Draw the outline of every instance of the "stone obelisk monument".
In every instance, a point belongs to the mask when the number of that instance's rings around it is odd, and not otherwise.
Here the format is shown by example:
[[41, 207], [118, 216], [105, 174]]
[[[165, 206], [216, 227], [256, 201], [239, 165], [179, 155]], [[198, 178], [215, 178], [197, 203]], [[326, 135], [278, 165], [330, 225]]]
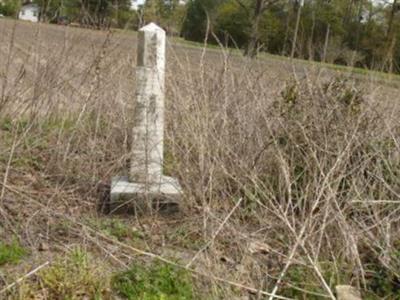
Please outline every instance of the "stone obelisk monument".
[[140, 29], [138, 36], [137, 76], [137, 89], [134, 106], [134, 123], [132, 131], [132, 144], [129, 177], [116, 177], [112, 179], [111, 194], [111, 210], [123, 211], [133, 207], [136, 211], [145, 211], [149, 209], [158, 208], [168, 205], [178, 206], [181, 189], [177, 180], [163, 175], [163, 163], [164, 113], [165, 67], [165, 43], [166, 39], [165, 30], [152, 23]]

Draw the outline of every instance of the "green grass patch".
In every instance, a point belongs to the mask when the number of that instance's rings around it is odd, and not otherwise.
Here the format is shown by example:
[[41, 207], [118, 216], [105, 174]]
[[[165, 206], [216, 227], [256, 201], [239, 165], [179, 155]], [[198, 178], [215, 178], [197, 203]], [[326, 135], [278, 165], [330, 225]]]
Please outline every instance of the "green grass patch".
[[112, 281], [113, 290], [120, 296], [130, 300], [138, 299], [143, 300], [186, 300], [195, 299], [190, 275], [186, 271], [173, 266], [160, 263], [155, 263], [150, 266], [141, 266], [137, 264], [133, 265], [129, 270], [115, 275]]
[[38, 273], [35, 280], [21, 286], [18, 293], [22, 299], [38, 299], [44, 296], [48, 299], [63, 299], [67, 300], [90, 299], [100, 300], [101, 299], [110, 299], [109, 292], [109, 282], [107, 277], [99, 264], [93, 260], [89, 254], [80, 248], [76, 248], [67, 254], [65, 258], [59, 259], [52, 263], [49, 267], [44, 269]]
[[13, 242], [8, 244], [1, 242], [0, 243], [0, 266], [2, 266], [6, 264], [15, 264], [19, 262], [22, 258], [28, 254], [28, 251], [21, 246], [20, 246], [18, 242], [14, 241]]
[[91, 218], [87, 221], [90, 226], [98, 230], [111, 237], [113, 237], [120, 241], [130, 240], [135, 241], [141, 240], [143, 237], [143, 233], [139, 231], [134, 227], [133, 227], [128, 223], [123, 220], [116, 218], [112, 218], [108, 217], [105, 219], [93, 219]]

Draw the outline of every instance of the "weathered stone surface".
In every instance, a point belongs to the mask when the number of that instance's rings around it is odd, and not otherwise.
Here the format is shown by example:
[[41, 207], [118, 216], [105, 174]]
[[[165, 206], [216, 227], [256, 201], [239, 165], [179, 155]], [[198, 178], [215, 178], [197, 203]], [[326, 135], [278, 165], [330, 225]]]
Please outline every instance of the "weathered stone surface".
[[336, 288], [337, 300], [362, 300], [360, 292], [358, 290], [351, 286], [345, 285], [337, 285]]
[[131, 163], [128, 177], [116, 177], [112, 180], [109, 212], [129, 212], [133, 209], [136, 213], [145, 212], [151, 209], [174, 212], [178, 207], [178, 201], [181, 195], [181, 189], [177, 180], [163, 175], [163, 163], [164, 115], [165, 60], [165, 46], [166, 38], [165, 31], [156, 25], [152, 23], [139, 30], [138, 47], [137, 88], [134, 111], [133, 139], [131, 152]]
[[114, 177], [111, 186], [111, 200], [110, 213], [117, 212], [117, 213], [124, 212], [147, 213], [150, 209], [155, 210], [159, 210], [165, 213], [173, 213], [177, 211], [180, 197], [182, 192], [178, 181], [170, 177], [163, 176], [158, 184], [147, 184], [130, 182], [127, 177]]
[[133, 157], [130, 168], [130, 181], [143, 183], [150, 182], [159, 182], [162, 176], [163, 156], [164, 109], [165, 66], [165, 31], [156, 25], [152, 23], [139, 30], [138, 46], [137, 86], [137, 90], [134, 117], [132, 152]]

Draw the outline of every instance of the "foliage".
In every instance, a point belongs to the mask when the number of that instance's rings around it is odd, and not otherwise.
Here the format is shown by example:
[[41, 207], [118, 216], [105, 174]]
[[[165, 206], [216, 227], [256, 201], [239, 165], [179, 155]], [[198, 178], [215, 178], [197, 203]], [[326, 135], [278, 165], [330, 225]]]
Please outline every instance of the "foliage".
[[160, 263], [156, 263], [148, 267], [137, 264], [131, 266], [129, 270], [115, 275], [112, 284], [114, 290], [118, 292], [118, 294], [130, 300], [136, 299], [145, 300], [187, 300], [194, 299], [193, 289], [190, 277], [185, 271], [169, 265]]
[[145, 2], [144, 9], [144, 23], [154, 22], [158, 24], [165, 29], [167, 33], [175, 35], [179, 34], [186, 11], [185, 6], [180, 4], [178, 0], [171, 0], [167, 1], [161, 0], [149, 0]]
[[1, 2], [0, 3], [0, 14], [7, 16], [16, 17], [18, 13], [20, 6], [20, 2], [16, 0], [5, 0]]
[[35, 0], [34, 3], [36, 3], [40, 9], [39, 17], [41, 21], [43, 21], [56, 22], [58, 17], [63, 14], [62, 13], [62, 1], [58, 0], [48, 1], [50, 0]]
[[218, 14], [216, 20], [216, 31], [222, 40], [228, 40], [228, 45], [232, 46], [239, 45], [243, 45], [247, 43], [249, 38], [248, 33], [250, 29], [250, 21], [246, 18], [245, 13], [241, 7], [235, 2], [225, 2], [220, 6], [218, 10]]
[[[400, 14], [398, 9], [391, 13], [393, 9], [392, 5], [381, 6], [375, 1], [354, 1], [336, 0], [330, 1], [318, 0], [304, 2], [302, 9], [295, 54], [299, 57], [320, 60], [324, 60], [325, 45], [328, 45], [329, 57], [330, 62], [362, 67], [383, 69], [391, 71], [399, 71], [400, 53]], [[276, 54], [287, 54], [289, 49], [292, 45], [298, 1], [278, 1], [272, 5], [266, 4], [264, 9], [258, 11], [261, 15], [260, 21], [255, 21], [255, 3], [259, 0], [221, 0], [217, 1], [199, 0], [192, 0], [187, 3], [187, 13], [182, 28], [182, 36], [186, 39], [194, 41], [203, 41], [206, 35], [206, 29], [208, 25], [210, 30], [229, 46], [248, 47], [254, 35], [256, 38], [257, 48]], [[210, 42], [215, 42], [211, 37]]]
[[40, 7], [40, 20], [46, 22], [58, 22], [59, 17], [67, 17], [72, 22], [76, 22], [86, 26], [93, 26], [99, 28], [104, 28], [112, 25], [116, 27], [124, 27], [131, 22], [131, 19], [133, 19], [134, 13], [130, 11], [130, 0], [115, 0], [111, 1], [105, 0], [86, 0], [82, 1], [74, 0], [56, 0], [52, 1], [46, 0], [34, 0], [36, 4]]
[[223, 1], [219, 0], [189, 0], [187, 4], [187, 9], [185, 21], [183, 22], [181, 35], [186, 39], [194, 41], [203, 41], [207, 33], [207, 27], [210, 26], [212, 31], [212, 27], [215, 23], [214, 19], [216, 17], [219, 5]]

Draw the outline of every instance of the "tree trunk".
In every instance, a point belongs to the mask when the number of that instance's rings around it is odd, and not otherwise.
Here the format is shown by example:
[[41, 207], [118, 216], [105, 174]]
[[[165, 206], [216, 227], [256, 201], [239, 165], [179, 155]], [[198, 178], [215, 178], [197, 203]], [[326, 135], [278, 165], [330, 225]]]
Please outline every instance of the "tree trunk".
[[394, 19], [397, 8], [397, 1], [399, 0], [394, 0], [393, 4], [392, 5], [392, 9], [390, 15], [388, 24], [388, 28], [386, 36], [386, 44], [387, 54], [385, 60], [384, 66], [388, 64], [388, 68], [387, 71], [392, 74], [393, 68], [393, 62], [394, 50], [396, 42], [396, 39], [393, 28], [394, 23]]
[[281, 55], [283, 56], [287, 54], [286, 52], [286, 48], [289, 34], [289, 29], [291, 14], [290, 9], [288, 9], [288, 13], [286, 19], [286, 26], [283, 44], [282, 49]]
[[326, 33], [324, 46], [323, 53], [322, 62], [326, 62], [327, 49], [329, 44], [330, 28], [330, 24], [327, 24], [327, 28]]
[[311, 33], [309, 38], [308, 43], [309, 60], [312, 61], [314, 60], [314, 56], [313, 43], [315, 27], [315, 13], [313, 10], [312, 15], [312, 24]]
[[294, 57], [295, 52], [296, 48], [298, 33], [300, 21], [301, 15], [302, 5], [302, 1], [304, 0], [297, 0], [297, 6], [298, 4], [297, 10], [296, 23], [295, 28], [294, 35], [292, 43], [292, 46], [290, 58], [293, 59]]
[[393, 73], [394, 57], [394, 51], [396, 43], [396, 37], [394, 34], [387, 54], [387, 56], [388, 69], [387, 70], [389, 74]]
[[358, 19], [356, 36], [355, 50], [359, 51], [360, 38], [362, 26], [362, 19], [363, 7], [363, 3], [361, 0], [359, 3], [359, 8], [357, 18]]
[[350, 0], [352, 1], [349, 1], [346, 11], [343, 18], [343, 25], [344, 23], [347, 27], [348, 26], [352, 17], [353, 12], [354, 0]]
[[43, 23], [47, 22], [47, 12], [49, 4], [49, 1], [47, 0], [45, 1], [43, 1], [42, 4], [41, 9], [40, 7], [39, 20], [41, 22], [45, 22]]
[[388, 28], [387, 32], [386, 37], [387, 42], [390, 42], [391, 38], [391, 36], [393, 29], [394, 17], [396, 12], [397, 6], [397, 1], [399, 0], [394, 0], [393, 4], [392, 5], [392, 9], [390, 15], [388, 24]]
[[256, 0], [252, 21], [251, 31], [249, 43], [247, 47], [245, 52], [245, 56], [254, 57], [256, 56], [258, 51], [259, 31], [259, 24], [261, 20], [262, 15], [265, 9], [265, 0]]

